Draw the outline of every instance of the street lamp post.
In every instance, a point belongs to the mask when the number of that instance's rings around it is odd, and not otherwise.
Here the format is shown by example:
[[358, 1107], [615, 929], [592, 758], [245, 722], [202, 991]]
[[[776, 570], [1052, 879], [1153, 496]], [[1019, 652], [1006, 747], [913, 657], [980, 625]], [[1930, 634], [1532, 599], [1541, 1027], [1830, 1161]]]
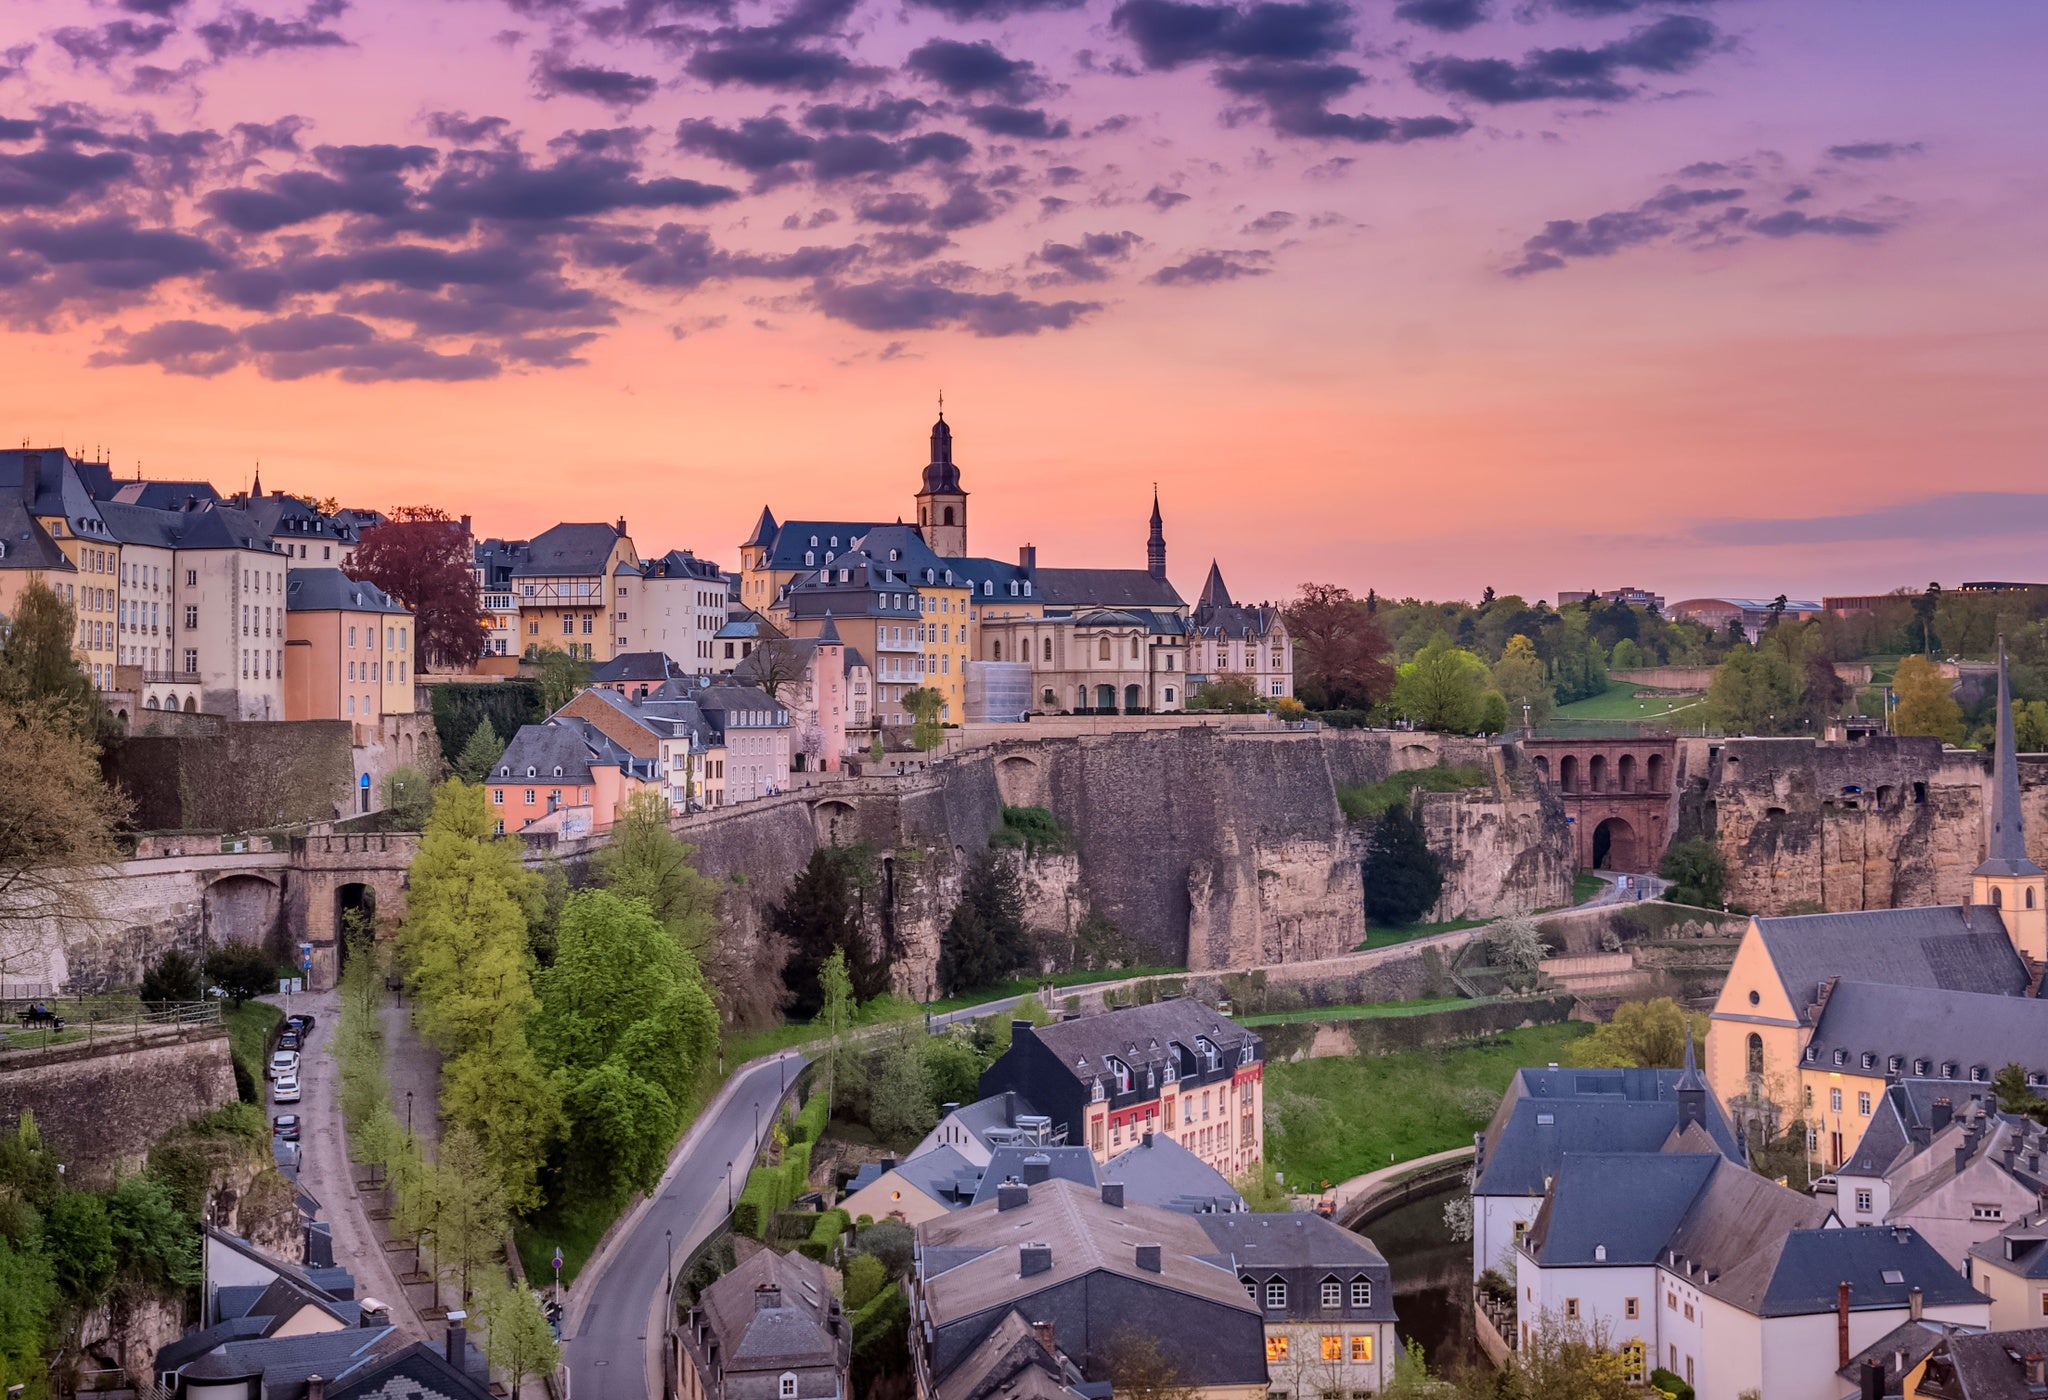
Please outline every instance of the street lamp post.
[[733, 1163], [729, 1160], [725, 1165], [725, 1172], [728, 1188], [728, 1215], [730, 1216], [734, 1210], [733, 1187]]
[[413, 1105], [414, 1091], [408, 1089], [406, 1093], [407, 1115], [407, 1137], [411, 1138], [413, 1131]]
[[665, 1231], [667, 1261], [666, 1272], [668, 1294], [672, 1299], [673, 1293], [673, 1236], [672, 1229]]

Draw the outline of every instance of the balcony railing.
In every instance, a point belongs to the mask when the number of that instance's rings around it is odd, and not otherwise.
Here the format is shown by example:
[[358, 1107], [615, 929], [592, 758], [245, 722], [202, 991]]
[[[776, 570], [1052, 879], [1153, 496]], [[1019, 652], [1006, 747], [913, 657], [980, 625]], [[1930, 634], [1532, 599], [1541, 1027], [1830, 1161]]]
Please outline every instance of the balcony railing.
[[145, 684], [199, 684], [201, 677], [199, 671], [145, 670], [143, 674]]

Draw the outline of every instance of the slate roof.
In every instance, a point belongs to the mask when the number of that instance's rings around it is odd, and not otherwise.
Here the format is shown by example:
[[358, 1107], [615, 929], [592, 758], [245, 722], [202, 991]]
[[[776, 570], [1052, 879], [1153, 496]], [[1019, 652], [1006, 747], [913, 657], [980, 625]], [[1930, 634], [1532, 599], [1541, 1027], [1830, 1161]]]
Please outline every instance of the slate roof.
[[[835, 1298], [830, 1272], [822, 1265], [799, 1254], [764, 1250], [747, 1259], [708, 1288], [699, 1301], [706, 1321], [718, 1340], [729, 1371], [811, 1366], [837, 1366], [845, 1337], [835, 1338], [826, 1330], [828, 1309]], [[758, 1289], [769, 1286], [779, 1291], [779, 1306], [768, 1308], [758, 1304]]]
[[1996, 913], [1986, 907], [1967, 914], [1962, 906], [1930, 906], [1754, 919], [1754, 923], [1792, 1006], [1804, 1024], [1821, 985], [1850, 967], [1856, 970], [1859, 980], [1870, 983], [2013, 996], [2024, 995], [2029, 983], [2028, 973]]
[[1921, 1394], [1941, 1400], [2040, 1400], [2044, 1390], [2029, 1384], [2026, 1374], [2026, 1359], [2048, 1354], [2048, 1326], [1948, 1338], [1930, 1360], [1920, 1387]]
[[0, 449], [0, 488], [19, 498], [24, 488], [27, 458], [34, 457], [38, 460], [38, 488], [35, 499], [27, 504], [37, 516], [63, 518], [70, 532], [96, 538], [100, 533], [100, 512], [83, 474], [91, 464], [80, 463], [61, 448], [29, 449]]
[[352, 542], [357, 534], [353, 526], [325, 515], [304, 499], [277, 492], [267, 495], [250, 497], [236, 496], [232, 503], [245, 511], [260, 530], [271, 536], [284, 535], [294, 539], [308, 539], [319, 537], [342, 543]]
[[686, 579], [707, 582], [724, 582], [724, 577], [719, 565], [712, 561], [701, 559], [688, 550], [671, 550], [656, 558], [640, 561], [639, 570], [645, 577], [665, 579]]
[[379, 1362], [396, 1355], [404, 1340], [395, 1328], [388, 1326], [358, 1327], [286, 1337], [271, 1337], [230, 1340], [185, 1367], [183, 1374], [190, 1376], [202, 1368], [231, 1373], [261, 1373], [265, 1400], [298, 1400], [310, 1375], [326, 1378], [332, 1396], [350, 1381], [361, 1378]]
[[1900, 1383], [1904, 1375], [1925, 1360], [1945, 1339], [1978, 1333], [1985, 1329], [1969, 1325], [1924, 1318], [1906, 1320], [1852, 1357], [1848, 1365], [1837, 1370], [1837, 1375], [1848, 1382], [1860, 1384], [1864, 1362], [1874, 1360], [1884, 1366], [1888, 1395], [1902, 1394]]
[[686, 669], [662, 652], [653, 651], [622, 653], [607, 661], [592, 667], [589, 673], [591, 682], [596, 685], [641, 681], [659, 681], [686, 676]]
[[[994, 1200], [917, 1225], [927, 1314], [939, 1328], [1099, 1270], [1205, 1299], [1239, 1312], [1255, 1312], [1233, 1273], [1204, 1258], [1213, 1253], [1213, 1244], [1193, 1217], [1142, 1206], [1113, 1207], [1103, 1203], [1097, 1190], [1057, 1179], [1029, 1187], [1027, 1202], [1003, 1212]], [[1026, 1278], [1019, 1275], [1017, 1246], [1026, 1241], [1050, 1248], [1051, 1269]], [[1141, 1244], [1161, 1245], [1161, 1271], [1155, 1274], [1136, 1267], [1136, 1248]]]
[[[823, 563], [826, 551], [834, 555], [833, 563], [837, 565], [840, 556], [855, 548], [858, 539], [879, 526], [874, 522], [841, 522], [792, 520], [775, 527], [773, 538], [762, 567], [780, 571], [798, 570], [816, 566], [804, 564], [804, 555], [807, 550], [814, 551], [817, 563]], [[772, 517], [764, 510], [764, 522], [773, 524]], [[810, 542], [814, 536], [819, 542], [814, 545]]]
[[1293, 1274], [1300, 1286], [1290, 1290], [1290, 1298], [1299, 1298], [1299, 1305], [1290, 1308], [1290, 1316], [1313, 1316], [1320, 1307], [1320, 1298], [1308, 1292], [1311, 1282], [1331, 1273], [1344, 1283], [1363, 1273], [1374, 1283], [1369, 1307], [1351, 1308], [1347, 1289], [1342, 1317], [1346, 1321], [1396, 1321], [1388, 1263], [1369, 1240], [1311, 1212], [1241, 1213], [1199, 1215], [1195, 1220], [1216, 1246], [1218, 1262], [1235, 1274], [1261, 1276], [1284, 1271]]
[[1970, 1247], [1969, 1254], [2007, 1272], [2032, 1280], [2048, 1280], [2048, 1210], [2021, 1219], [1990, 1239], [1977, 1242]]
[[967, 1162], [953, 1146], [941, 1145], [886, 1168], [878, 1163], [865, 1164], [848, 1184], [847, 1195], [871, 1183], [893, 1169], [900, 1180], [949, 1209], [961, 1208], [972, 1202], [983, 1177], [982, 1170]]
[[1086, 1146], [1003, 1146], [995, 1149], [970, 1204], [977, 1204], [995, 1200], [1000, 1186], [1005, 1183], [1023, 1181], [1036, 1162], [1042, 1164], [1049, 1179], [1070, 1181], [1088, 1188], [1097, 1188], [1097, 1172], [1093, 1155]]
[[[1850, 1311], [1907, 1308], [1911, 1289], [1920, 1288], [1924, 1307], [1947, 1307], [1989, 1301], [1962, 1278], [1916, 1230], [1885, 1227], [1849, 1229], [1838, 1228], [1796, 1230], [1787, 1237], [1754, 1313], [1767, 1317], [1826, 1313], [1836, 1310], [1840, 1281], [1851, 1284]], [[1723, 1291], [1709, 1282], [1704, 1291], [1719, 1294]]]
[[1075, 1369], [1046, 1350], [1030, 1323], [1013, 1308], [969, 1354], [960, 1360], [935, 1390], [936, 1400], [1070, 1400], [1094, 1392], [1096, 1387], [1083, 1387]]
[[[1483, 1135], [1473, 1189], [1474, 1196], [1542, 1196], [1545, 1178], [1554, 1176], [1563, 1153], [1646, 1153], [1660, 1151], [1680, 1122], [1679, 1087], [1686, 1074], [1682, 1069], [1572, 1069], [1521, 1068]], [[1714, 1147], [1731, 1160], [1744, 1160], [1740, 1139], [1711, 1092], [1704, 1095], [1704, 1128]]]
[[492, 1400], [486, 1364], [473, 1343], [466, 1347], [462, 1370], [450, 1364], [443, 1351], [430, 1343], [418, 1342], [341, 1378], [339, 1385], [330, 1379], [326, 1392], [334, 1400]]
[[1198, 1036], [1207, 1038], [1222, 1051], [1221, 1065], [1236, 1065], [1238, 1051], [1249, 1042], [1256, 1056], [1263, 1041], [1253, 1032], [1230, 1021], [1200, 1001], [1183, 996], [1144, 1006], [1124, 1007], [1036, 1028], [1035, 1036], [1078, 1079], [1087, 1084], [1105, 1073], [1105, 1056], [1119, 1057], [1140, 1080], [1147, 1068], [1164, 1067], [1176, 1041], [1192, 1053]]
[[1048, 604], [1086, 608], [1183, 609], [1187, 605], [1168, 580], [1153, 576], [1147, 569], [1089, 568], [1040, 568], [1032, 574], [1042, 601]]
[[[1968, 1080], [1977, 1068], [1986, 1084], [2004, 1064], [2018, 1063], [2032, 1073], [2048, 1076], [2048, 1001], [2030, 997], [1879, 984], [1862, 981], [1836, 982], [1805, 1050], [1805, 1063], [1821, 1068], [1833, 1067], [1838, 1050], [1847, 1056], [1842, 1068], [1864, 1073], [1886, 1073], [1890, 1055], [1903, 1056], [1907, 1072], [1919, 1075], [1915, 1061], [1930, 1060], [1933, 1078], [1951, 1078], [1940, 1066], [1956, 1064], [1955, 1078]], [[1865, 1053], [1877, 1056], [1873, 1070], [1861, 1068]]]
[[[1933, 1162], [1894, 1193], [1889, 1209], [1892, 1218], [1901, 1218], [1918, 1203], [1973, 1168], [1988, 1167], [2013, 1179], [2023, 1191], [2040, 1200], [2048, 1190], [2048, 1177], [2041, 1171], [2044, 1157], [2043, 1130], [2027, 1118], [1980, 1110], [1974, 1115], [1958, 1118], [1933, 1140]], [[1958, 1150], [1965, 1154], [1960, 1167], [1956, 1159]]]
[[0, 493], [0, 546], [4, 546], [4, 554], [0, 554], [0, 568], [75, 573], [77, 568], [62, 552], [54, 539], [24, 504], [18, 494]]
[[200, 501], [216, 501], [222, 499], [210, 483], [203, 481], [152, 480], [119, 483], [111, 500], [123, 504], [159, 510], [181, 511], [188, 499]]
[[635, 757], [593, 725], [577, 717], [558, 715], [539, 725], [526, 725], [514, 734], [489, 779], [504, 784], [574, 785], [591, 783], [593, 767], [616, 767], [645, 779], [652, 778], [655, 760]]
[[409, 616], [409, 610], [371, 582], [351, 579], [338, 568], [291, 568], [287, 576], [287, 609], [295, 612], [340, 611], [379, 613]]
[[1174, 1139], [1169, 1133], [1146, 1133], [1137, 1144], [1101, 1163], [1096, 1175], [1101, 1183], [1122, 1183], [1127, 1205], [1148, 1205], [1190, 1214], [1243, 1211], [1247, 1204], [1225, 1176]]
[[1628, 1153], [1566, 1153], [1560, 1161], [1551, 1190], [1525, 1238], [1525, 1248], [1543, 1266], [1647, 1264], [1657, 1262], [1716, 1169], [1717, 1157], [1694, 1154]]
[[602, 523], [563, 523], [549, 529], [529, 542], [510, 573], [513, 578], [605, 575], [608, 558], [623, 533], [615, 525]]

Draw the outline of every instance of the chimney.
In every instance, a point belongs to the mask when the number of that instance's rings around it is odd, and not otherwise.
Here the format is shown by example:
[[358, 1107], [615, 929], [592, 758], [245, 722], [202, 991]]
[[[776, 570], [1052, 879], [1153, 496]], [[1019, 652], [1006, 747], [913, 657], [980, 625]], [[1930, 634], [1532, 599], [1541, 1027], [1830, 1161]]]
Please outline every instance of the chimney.
[[1139, 1270], [1152, 1273], [1160, 1273], [1162, 1269], [1161, 1253], [1162, 1247], [1158, 1244], [1141, 1244], [1136, 1247], [1136, 1265]]
[[1019, 567], [1027, 574], [1035, 573], [1036, 563], [1036, 553], [1035, 546], [1027, 544], [1020, 547], [1019, 554]]
[[898, 1164], [897, 1160], [893, 1154], [883, 1156], [880, 1162], [880, 1167], [883, 1172], [894, 1170]]
[[755, 1294], [755, 1312], [778, 1310], [782, 1303], [780, 1286], [772, 1283], [765, 1283], [756, 1287]]
[[1044, 1154], [1034, 1154], [1026, 1157], [1023, 1161], [1022, 1180], [1026, 1186], [1046, 1181], [1050, 1175], [1050, 1158]]
[[835, 1337], [839, 1335], [842, 1329], [843, 1321], [843, 1315], [841, 1301], [835, 1296], [829, 1303], [827, 1323], [828, 1331]]
[[2026, 1356], [2024, 1364], [2028, 1385], [2037, 1387], [2048, 1384], [2048, 1357], [2040, 1354]]
[[997, 1195], [999, 1214], [1026, 1205], [1029, 1199], [1029, 1187], [1023, 1184], [1012, 1182], [1005, 1182], [999, 1185]]
[[1970, 1140], [1966, 1138], [1964, 1142], [1955, 1148], [1955, 1171], [1960, 1175], [1967, 1167], [1972, 1151]]
[[1920, 1321], [1923, 1314], [1924, 1297], [1922, 1289], [1917, 1285], [1910, 1288], [1908, 1296], [1909, 1321]]
[[373, 1297], [366, 1296], [361, 1302], [359, 1310], [360, 1325], [366, 1328], [382, 1326], [388, 1322], [388, 1309], [386, 1305]]
[[25, 505], [32, 514], [40, 488], [41, 464], [41, 454], [36, 452], [23, 453], [22, 462], [22, 492]]
[[1020, 1277], [1030, 1277], [1049, 1272], [1052, 1267], [1052, 1253], [1049, 1245], [1041, 1243], [1028, 1243], [1020, 1246]]
[[1871, 1359], [1864, 1362], [1860, 1375], [1860, 1392], [1861, 1400], [1884, 1400], [1886, 1378], [1884, 1365], [1880, 1360]]
[[[1015, 1127], [1017, 1118], [1016, 1102], [1017, 1098], [1014, 1090], [1006, 1091], [1003, 1096], [1004, 1124], [1009, 1127]], [[1026, 1021], [1013, 1021], [1013, 1036], [1020, 1026], [1035, 1029], [1033, 1023]]]
[[1103, 1182], [1100, 1189], [1102, 1202], [1105, 1206], [1121, 1209], [1125, 1206], [1125, 1184], [1120, 1182]]
[[616, 526], [616, 533], [622, 537], [628, 534], [626, 517], [621, 516], [617, 519]]
[[1154, 1135], [1152, 1131], [1147, 1131], [1142, 1135], [1141, 1144], [1144, 1148], [1148, 1149], [1152, 1147]]
[[1837, 1308], [1838, 1371], [1847, 1368], [1851, 1359], [1850, 1336], [1850, 1308], [1851, 1286], [1847, 1281], [1838, 1282]]
[[447, 1313], [446, 1350], [446, 1361], [460, 1373], [466, 1374], [466, 1313], [458, 1308]]
[[1057, 1355], [1055, 1344], [1055, 1323], [1049, 1319], [1032, 1322], [1032, 1329], [1039, 1343], [1049, 1355]]
[[1931, 1127], [1937, 1133], [1948, 1126], [1953, 1116], [1952, 1105], [1946, 1101], [1938, 1101], [1932, 1105], [1931, 1120]]
[[324, 1400], [325, 1394], [325, 1378], [315, 1374], [307, 1377], [306, 1386], [306, 1400]]
[[947, 1102], [942, 1105], [942, 1117], [949, 1116], [957, 1111], [962, 1106], [957, 1102]]

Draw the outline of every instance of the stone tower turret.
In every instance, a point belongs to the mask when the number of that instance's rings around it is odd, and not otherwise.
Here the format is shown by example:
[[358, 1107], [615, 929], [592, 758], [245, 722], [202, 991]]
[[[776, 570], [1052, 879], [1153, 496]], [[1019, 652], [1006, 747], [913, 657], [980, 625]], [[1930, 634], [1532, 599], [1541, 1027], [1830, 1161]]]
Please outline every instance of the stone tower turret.
[[967, 553], [967, 494], [961, 486], [959, 471], [953, 460], [952, 432], [943, 415], [943, 400], [931, 434], [931, 461], [924, 469], [921, 488], [916, 497], [919, 531], [928, 547], [941, 557], [964, 557]]

